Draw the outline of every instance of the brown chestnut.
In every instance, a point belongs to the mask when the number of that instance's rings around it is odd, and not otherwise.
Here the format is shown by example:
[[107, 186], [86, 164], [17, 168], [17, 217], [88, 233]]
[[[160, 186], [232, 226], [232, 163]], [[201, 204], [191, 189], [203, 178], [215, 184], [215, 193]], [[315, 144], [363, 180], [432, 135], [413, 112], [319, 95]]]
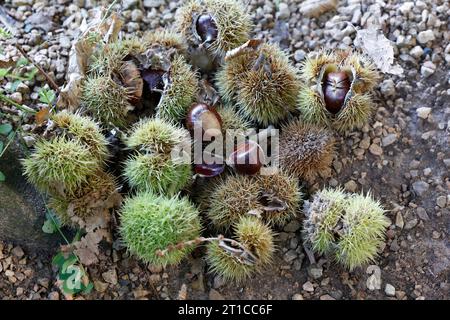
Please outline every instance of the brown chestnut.
[[141, 99], [143, 92], [143, 86], [144, 82], [141, 76], [138, 68], [133, 61], [124, 61], [119, 73], [120, 79], [123, 85], [130, 90], [129, 102], [134, 105], [138, 103]]
[[323, 85], [323, 90], [326, 109], [333, 114], [337, 114], [342, 108], [344, 104], [346, 96], [351, 87], [350, 79], [346, 72], [341, 71], [339, 72], [331, 72], [326, 75], [325, 81]]
[[251, 140], [237, 146], [232, 154], [231, 153], [228, 159], [228, 165], [232, 167], [235, 171], [242, 174], [253, 175], [259, 172], [263, 164], [264, 154], [262, 149], [259, 144]]
[[205, 139], [209, 139], [214, 136], [216, 136], [221, 133], [222, 127], [222, 120], [220, 116], [214, 108], [206, 104], [202, 103], [196, 103], [191, 106], [188, 112], [186, 119], [186, 127], [192, 131], [196, 128], [201, 128], [202, 130], [203, 136]]
[[196, 30], [203, 43], [211, 43], [215, 41], [217, 39], [218, 35], [218, 30], [217, 25], [215, 21], [211, 15], [207, 14], [203, 14], [198, 17], [196, 24]]
[[223, 164], [196, 164], [195, 166], [194, 164], [194, 169], [195, 173], [203, 177], [208, 177], [208, 178], [217, 176], [221, 174], [225, 169], [225, 165]]

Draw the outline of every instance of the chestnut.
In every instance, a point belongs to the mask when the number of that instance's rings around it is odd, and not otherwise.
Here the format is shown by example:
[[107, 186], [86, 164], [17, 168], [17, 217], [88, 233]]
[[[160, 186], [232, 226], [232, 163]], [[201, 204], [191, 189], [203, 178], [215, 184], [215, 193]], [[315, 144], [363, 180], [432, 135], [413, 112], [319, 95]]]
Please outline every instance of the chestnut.
[[196, 164], [195, 163], [194, 168], [195, 173], [203, 177], [211, 178], [220, 175], [225, 169], [225, 165], [223, 164]]
[[259, 172], [263, 164], [264, 154], [262, 149], [259, 144], [255, 142], [250, 140], [237, 146], [234, 151], [234, 152], [230, 154], [227, 164], [233, 168], [237, 172], [242, 174], [253, 175]]
[[323, 90], [326, 109], [333, 114], [337, 114], [342, 108], [344, 104], [346, 96], [351, 87], [350, 79], [346, 72], [341, 71], [339, 72], [331, 72], [327, 74], [323, 86]]
[[189, 110], [186, 119], [186, 127], [192, 131], [196, 128], [201, 128], [203, 133], [204, 137], [208, 139], [221, 133], [222, 127], [222, 120], [220, 116], [214, 108], [206, 104], [202, 103], [194, 103]]
[[141, 100], [143, 92], [143, 85], [144, 83], [139, 70], [135, 63], [132, 61], [124, 61], [119, 73], [120, 79], [123, 85], [130, 90], [130, 94], [129, 101], [131, 104], [136, 105]]
[[196, 30], [203, 43], [211, 43], [215, 41], [217, 39], [218, 35], [218, 30], [217, 25], [215, 21], [211, 15], [207, 14], [203, 14], [198, 17], [196, 24]]

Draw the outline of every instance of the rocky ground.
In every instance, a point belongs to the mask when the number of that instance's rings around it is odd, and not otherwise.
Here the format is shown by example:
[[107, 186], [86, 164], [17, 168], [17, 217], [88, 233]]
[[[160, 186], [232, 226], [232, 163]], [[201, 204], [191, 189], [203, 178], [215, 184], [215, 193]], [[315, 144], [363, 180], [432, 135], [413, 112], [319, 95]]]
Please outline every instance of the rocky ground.
[[[305, 256], [299, 235], [300, 221], [294, 221], [279, 232], [277, 258], [271, 268], [242, 285], [232, 285], [208, 273], [199, 248], [190, 260], [175, 268], [159, 269], [148, 267], [130, 257], [122, 250], [106, 250], [99, 265], [89, 270], [96, 290], [87, 297], [97, 299], [296, 299], [450, 299], [450, 183], [449, 179], [450, 85], [450, 4], [448, 0], [428, 1], [381, 1], [341, 0], [338, 9], [315, 19], [304, 18], [299, 11], [300, 0], [287, 1], [249, 0], [249, 6], [255, 25], [255, 34], [276, 42], [290, 52], [293, 63], [298, 65], [309, 52], [321, 48], [350, 47], [355, 37], [355, 27], [363, 28], [379, 15], [384, 34], [394, 43], [396, 59], [404, 70], [404, 77], [386, 76], [375, 93], [378, 107], [370, 124], [341, 138], [330, 176], [309, 182], [307, 188], [312, 192], [324, 186], [343, 186], [350, 191], [370, 191], [385, 204], [392, 223], [389, 228], [385, 247], [374, 265], [350, 273], [322, 258], [313, 266]], [[97, 3], [89, 0], [6, 0], [4, 6], [18, 24], [19, 35], [14, 39], [0, 42], [3, 58], [20, 55], [12, 44], [17, 41], [61, 86], [64, 80], [70, 46], [82, 20]], [[40, 251], [6, 242], [0, 244], [0, 297], [4, 299], [63, 299], [55, 283], [55, 270], [50, 266], [54, 249]], [[144, 0], [124, 0], [120, 6], [126, 22], [124, 30], [130, 34], [172, 24], [176, 10], [182, 1]], [[46, 83], [40, 75], [35, 80], [24, 82], [9, 98], [38, 109], [38, 91]], [[29, 127], [25, 126], [23, 134], [26, 138]], [[12, 83], [0, 83], [5, 89]], [[0, 104], [3, 111], [10, 108]]]

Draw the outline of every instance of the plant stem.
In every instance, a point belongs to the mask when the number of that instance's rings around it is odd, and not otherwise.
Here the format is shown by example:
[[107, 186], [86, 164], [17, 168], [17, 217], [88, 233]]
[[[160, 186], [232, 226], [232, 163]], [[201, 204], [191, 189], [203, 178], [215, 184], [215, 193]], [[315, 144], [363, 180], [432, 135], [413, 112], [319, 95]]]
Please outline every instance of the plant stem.
[[18, 109], [22, 111], [28, 113], [35, 114], [38, 113], [34, 110], [26, 106], [18, 104], [18, 103], [7, 97], [4, 94], [0, 93], [0, 100], [2, 100], [12, 105]]

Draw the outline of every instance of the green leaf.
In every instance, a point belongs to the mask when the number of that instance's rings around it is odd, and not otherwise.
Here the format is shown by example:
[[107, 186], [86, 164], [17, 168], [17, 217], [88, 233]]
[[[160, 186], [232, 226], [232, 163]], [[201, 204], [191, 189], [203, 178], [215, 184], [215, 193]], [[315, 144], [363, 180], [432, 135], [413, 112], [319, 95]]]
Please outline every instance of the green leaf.
[[64, 256], [65, 255], [61, 252], [58, 253], [58, 254], [54, 256], [52, 260], [52, 264], [59, 267], [59, 268], [63, 268], [62, 267], [66, 259]]
[[25, 78], [29, 81], [31, 81], [35, 76], [38, 72], [38, 69], [35, 68], [33, 69], [29, 72], [28, 71], [25, 75]]
[[0, 134], [6, 136], [11, 132], [13, 128], [11, 124], [7, 123], [5, 124], [0, 125]]
[[92, 291], [94, 287], [93, 283], [91, 282], [89, 282], [87, 286], [84, 286], [84, 283], [82, 287], [83, 289], [83, 294], [90, 294]]
[[9, 74], [9, 69], [5, 68], [0, 68], [0, 78], [2, 78]]
[[21, 59], [20, 57], [18, 61], [17, 59], [16, 66], [17, 67], [25, 66], [29, 64], [28, 60], [24, 57], [21, 57]]
[[57, 229], [53, 221], [51, 220], [46, 220], [43, 225], [42, 228], [42, 230], [44, 233], [51, 234], [55, 233], [57, 230]]
[[56, 96], [54, 91], [50, 89], [46, 90], [47, 89], [43, 89], [39, 91], [39, 93], [40, 101], [49, 105], [51, 105], [53, 102], [55, 100]]
[[2, 154], [4, 148], [4, 144], [3, 141], [0, 141], [0, 154]]
[[6, 179], [6, 177], [3, 173], [3, 172], [0, 171], [0, 182], [4, 182]]
[[61, 274], [65, 274], [67, 272], [67, 268], [73, 265], [78, 261], [76, 256], [73, 254], [71, 254], [66, 260], [62, 266], [61, 270], [60, 271]]
[[45, 214], [46, 220], [51, 220], [55, 228], [55, 232], [58, 228], [61, 228], [61, 222], [59, 218], [53, 211], [49, 210], [47, 210]]

